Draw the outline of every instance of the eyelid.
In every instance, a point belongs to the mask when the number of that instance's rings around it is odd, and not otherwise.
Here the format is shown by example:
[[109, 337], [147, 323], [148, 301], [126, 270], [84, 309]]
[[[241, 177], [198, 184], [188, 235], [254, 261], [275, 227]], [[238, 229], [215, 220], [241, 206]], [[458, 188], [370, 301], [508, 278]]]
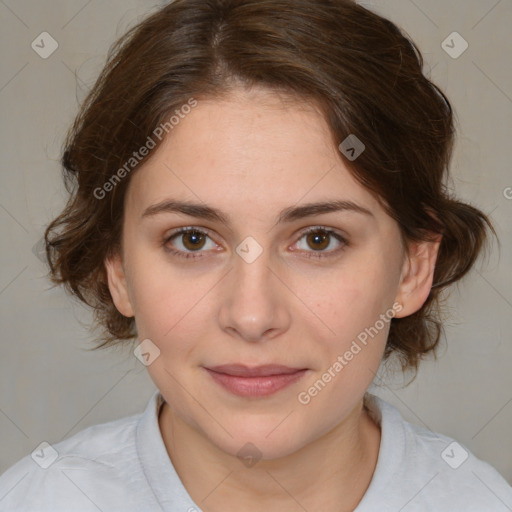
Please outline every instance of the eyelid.
[[304, 229], [298, 234], [297, 240], [294, 244], [298, 243], [304, 236], [312, 233], [324, 231], [330, 236], [333, 237], [343, 245], [337, 249], [326, 251], [297, 251], [300, 252], [305, 252], [307, 258], [314, 258], [323, 259], [338, 256], [342, 252], [350, 245], [350, 243], [347, 235], [341, 233], [334, 228], [321, 225], [315, 225]]
[[[185, 226], [180, 228], [177, 228], [170, 233], [165, 235], [163, 241], [163, 245], [168, 252], [179, 255], [184, 255], [182, 254], [191, 255], [200, 255], [203, 251], [193, 251], [187, 252], [179, 250], [171, 249], [167, 248], [167, 246], [172, 239], [181, 235], [191, 232], [198, 233], [207, 236], [211, 240], [217, 245], [218, 245], [214, 238], [211, 235], [212, 232], [207, 228], [200, 227], [194, 226]], [[192, 256], [195, 257], [204, 257], [202, 256]]]
[[[304, 251], [300, 250], [294, 252], [304, 252], [310, 255], [305, 257], [326, 258], [337, 255], [350, 245], [348, 238], [345, 234], [342, 234], [334, 228], [321, 225], [314, 225], [303, 229], [296, 235], [296, 239], [294, 245], [306, 235], [312, 233], [323, 231], [335, 238], [342, 244], [341, 248], [328, 251]], [[218, 245], [214, 238], [211, 235], [212, 231], [207, 228], [200, 227], [192, 225], [174, 229], [170, 234], [164, 236], [163, 244], [167, 252], [186, 258], [203, 258], [202, 254], [208, 251], [189, 251], [189, 252], [167, 248], [167, 244], [174, 238], [188, 232], [196, 232], [205, 235]]]
[[342, 238], [346, 238], [349, 236], [344, 234], [338, 230], [338, 229], [322, 225], [315, 225], [303, 229], [299, 231], [299, 236], [301, 237], [311, 232], [324, 231], [331, 234], [335, 234]]
[[214, 237], [212, 236], [213, 232], [207, 228], [195, 226], [191, 225], [192, 226], [186, 226], [177, 228], [170, 233], [164, 236], [164, 240], [167, 242], [178, 235], [183, 234], [190, 232], [196, 232], [207, 236], [214, 241]]

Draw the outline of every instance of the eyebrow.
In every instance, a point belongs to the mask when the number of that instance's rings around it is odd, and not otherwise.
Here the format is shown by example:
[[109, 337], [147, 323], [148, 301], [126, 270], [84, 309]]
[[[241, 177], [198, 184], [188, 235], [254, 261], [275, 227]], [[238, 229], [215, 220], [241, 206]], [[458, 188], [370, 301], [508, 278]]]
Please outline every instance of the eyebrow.
[[[368, 209], [350, 200], [334, 200], [328, 201], [309, 203], [299, 206], [294, 206], [283, 209], [278, 215], [276, 223], [286, 223], [312, 216], [334, 212], [352, 212], [367, 215], [373, 217], [373, 213]], [[168, 200], [164, 200], [145, 209], [140, 218], [146, 218], [165, 213], [179, 213], [194, 217], [200, 218], [229, 225], [229, 217], [220, 210], [210, 206], [203, 204], [186, 201]]]

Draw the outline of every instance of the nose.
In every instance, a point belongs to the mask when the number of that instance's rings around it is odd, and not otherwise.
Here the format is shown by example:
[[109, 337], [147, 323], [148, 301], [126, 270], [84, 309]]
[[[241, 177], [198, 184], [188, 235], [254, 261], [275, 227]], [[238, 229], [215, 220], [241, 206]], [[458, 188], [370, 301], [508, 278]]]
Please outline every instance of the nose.
[[260, 342], [275, 338], [287, 331], [290, 325], [291, 317], [289, 308], [290, 298], [285, 295], [290, 293], [282, 282], [282, 278], [271, 266], [268, 255], [268, 251], [264, 251], [253, 261], [244, 258], [235, 253], [233, 257], [233, 267], [225, 279], [220, 294], [220, 302], [218, 315], [220, 327], [231, 335], [248, 342]]

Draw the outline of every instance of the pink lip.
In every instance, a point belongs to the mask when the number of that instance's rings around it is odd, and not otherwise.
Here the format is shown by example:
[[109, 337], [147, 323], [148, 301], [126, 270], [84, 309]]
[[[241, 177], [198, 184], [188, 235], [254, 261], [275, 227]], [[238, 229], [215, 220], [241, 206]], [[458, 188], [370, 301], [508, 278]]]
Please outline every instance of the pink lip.
[[250, 397], [260, 397], [270, 395], [290, 385], [302, 377], [308, 369], [292, 368], [280, 365], [268, 365], [251, 368], [243, 365], [222, 365], [209, 368], [205, 368], [213, 379], [219, 384], [232, 393], [239, 396]]

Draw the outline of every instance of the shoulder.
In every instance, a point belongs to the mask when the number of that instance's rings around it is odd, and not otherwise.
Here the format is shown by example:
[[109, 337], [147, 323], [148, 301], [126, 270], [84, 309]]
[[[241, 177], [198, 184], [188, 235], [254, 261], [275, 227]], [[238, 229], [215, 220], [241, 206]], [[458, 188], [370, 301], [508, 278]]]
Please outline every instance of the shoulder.
[[71, 502], [75, 511], [104, 510], [121, 510], [120, 504], [124, 503], [129, 492], [124, 471], [127, 465], [133, 466], [137, 459], [135, 438], [137, 423], [141, 415], [134, 415], [113, 421], [88, 427], [69, 438], [53, 445], [43, 441], [31, 454], [21, 459], [0, 476], [0, 512], [59, 511], [68, 510]]
[[415, 471], [417, 475], [416, 481], [423, 484], [421, 500], [428, 504], [439, 506], [450, 502], [452, 508], [456, 506], [463, 507], [468, 511], [474, 510], [505, 511], [512, 510], [512, 488], [500, 473], [487, 462], [477, 457], [465, 444], [443, 434], [432, 432], [423, 427], [406, 423], [407, 444], [410, 448], [412, 463], [408, 465], [409, 471]]
[[[409, 423], [403, 419], [397, 408], [372, 394], [369, 400], [372, 413], [381, 426], [381, 448], [375, 473], [376, 485], [369, 488], [389, 498], [389, 502], [393, 501], [393, 507], [404, 507], [409, 511], [425, 511], [429, 510], [444, 511], [501, 511], [506, 512], [512, 510], [512, 488], [500, 473], [491, 465], [475, 456], [466, 445], [448, 436], [432, 431], [425, 427]], [[391, 468], [394, 475], [387, 475]]]

